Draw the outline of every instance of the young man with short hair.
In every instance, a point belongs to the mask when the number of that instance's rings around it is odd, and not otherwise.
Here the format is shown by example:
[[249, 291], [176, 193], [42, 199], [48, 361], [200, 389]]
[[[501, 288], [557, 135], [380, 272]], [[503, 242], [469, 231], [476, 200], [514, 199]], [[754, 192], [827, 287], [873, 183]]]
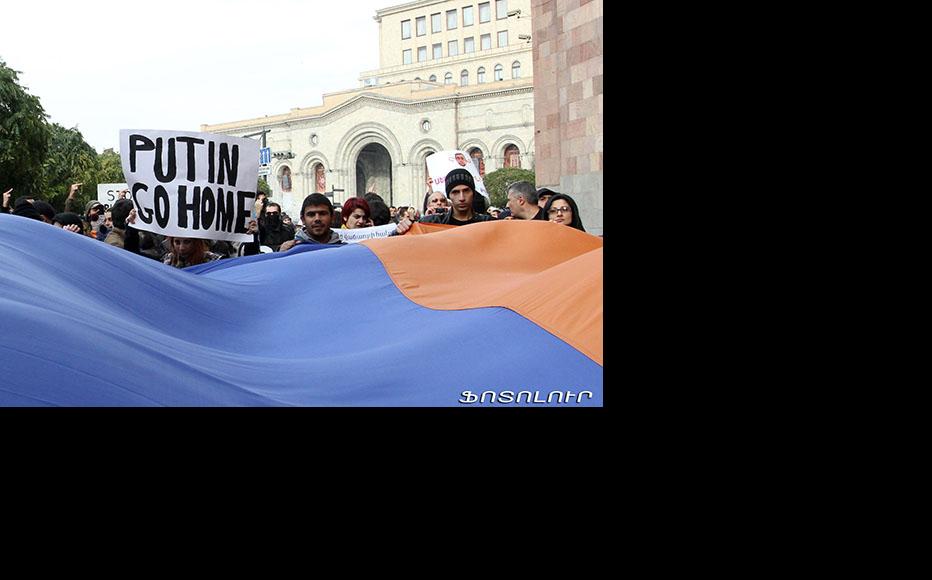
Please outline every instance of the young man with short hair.
[[448, 173], [445, 179], [445, 186], [448, 197], [451, 203], [451, 210], [443, 214], [425, 215], [419, 221], [423, 223], [436, 223], [460, 226], [464, 225], [492, 220], [491, 216], [484, 212], [484, 203], [478, 198], [482, 195], [475, 192], [475, 183], [471, 173], [465, 169], [454, 169]]

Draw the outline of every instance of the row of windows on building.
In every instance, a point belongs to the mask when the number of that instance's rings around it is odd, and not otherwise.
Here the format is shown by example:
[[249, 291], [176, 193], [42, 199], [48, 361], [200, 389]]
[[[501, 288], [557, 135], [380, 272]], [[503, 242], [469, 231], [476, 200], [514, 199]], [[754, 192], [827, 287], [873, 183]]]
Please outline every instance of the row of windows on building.
[[[521, 72], [521, 62], [515, 61], [512, 65], [511, 79], [519, 79]], [[503, 65], [497, 64], [493, 70], [495, 82], [504, 80], [503, 71]], [[482, 84], [486, 82], [486, 70], [484, 66], [477, 69], [476, 80], [478, 84]], [[469, 86], [469, 70], [463, 69], [460, 74], [459, 86]], [[447, 72], [444, 76], [444, 84], [449, 85], [453, 83], [453, 73]], [[437, 82], [437, 75], [431, 75], [428, 80], [432, 82]], [[419, 76], [413, 80], [422, 80]]]
[[[502, 160], [504, 168], [521, 168], [521, 156], [519, 148], [513, 144], [509, 144], [503, 149]], [[325, 169], [323, 164], [318, 163], [313, 167], [314, 182], [313, 187], [317, 193], [325, 193], [327, 187]], [[284, 192], [291, 192], [293, 185], [291, 170], [288, 166], [284, 166], [278, 170], [277, 176], [280, 188]], [[485, 174], [484, 156], [482, 150], [478, 148], [472, 148], [469, 152], [475, 167], [483, 178]]]
[[[447, 42], [447, 57], [459, 56], [459, 40], [453, 40]], [[475, 53], [475, 48], [474, 37], [468, 37], [463, 40], [464, 54]], [[488, 50], [492, 48], [491, 39], [491, 34], [485, 34], [480, 36], [480, 50]], [[508, 30], [497, 32], [498, 47], [500, 48], [508, 46]], [[442, 47], [442, 43], [436, 43], [432, 45], [432, 59], [437, 60], [443, 58]], [[417, 48], [417, 62], [426, 62], [428, 59], [428, 51], [426, 45]], [[403, 64], [407, 65], [412, 63], [413, 49], [406, 49], [402, 51], [403, 53]]]
[[[446, 30], [458, 29], [460, 10], [454, 9], [446, 11]], [[491, 21], [491, 9], [490, 2], [478, 3], [479, 23], [486, 23]], [[474, 6], [466, 6], [461, 8], [462, 16], [462, 26], [465, 27], [474, 25]], [[427, 34], [427, 16], [415, 17], [415, 28], [416, 36], [423, 36]], [[442, 19], [443, 13], [430, 14], [431, 26], [431, 33], [442, 33]], [[496, 19], [506, 19], [508, 14], [507, 5], [507, 0], [495, 0], [496, 12]], [[401, 21], [402, 31], [402, 40], [411, 39], [411, 19]]]

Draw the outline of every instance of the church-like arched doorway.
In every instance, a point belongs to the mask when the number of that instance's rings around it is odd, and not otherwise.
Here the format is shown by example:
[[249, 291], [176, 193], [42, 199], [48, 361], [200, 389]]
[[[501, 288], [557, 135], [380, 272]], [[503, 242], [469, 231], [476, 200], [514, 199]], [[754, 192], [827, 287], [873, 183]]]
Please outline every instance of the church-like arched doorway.
[[379, 143], [370, 143], [361, 150], [356, 162], [356, 191], [358, 196], [362, 196], [368, 192], [373, 191], [382, 197], [389, 205], [393, 205], [392, 186], [392, 159], [387, 149]]

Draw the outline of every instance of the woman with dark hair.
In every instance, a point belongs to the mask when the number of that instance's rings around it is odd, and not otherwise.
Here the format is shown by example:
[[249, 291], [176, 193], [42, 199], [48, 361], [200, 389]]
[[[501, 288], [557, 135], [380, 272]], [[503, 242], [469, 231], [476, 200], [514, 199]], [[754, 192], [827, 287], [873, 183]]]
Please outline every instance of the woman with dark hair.
[[542, 212], [545, 218], [552, 222], [569, 226], [585, 232], [578, 209], [576, 202], [568, 195], [564, 194], [556, 194], [549, 198]]

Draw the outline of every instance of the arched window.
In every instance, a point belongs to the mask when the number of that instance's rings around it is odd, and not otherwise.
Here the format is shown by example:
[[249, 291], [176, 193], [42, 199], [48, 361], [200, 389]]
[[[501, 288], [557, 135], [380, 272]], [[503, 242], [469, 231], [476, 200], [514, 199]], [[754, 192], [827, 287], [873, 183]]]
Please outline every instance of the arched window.
[[324, 166], [318, 162], [315, 167], [314, 171], [315, 181], [315, 192], [320, 193], [326, 192], [326, 179]]
[[292, 192], [292, 182], [291, 171], [288, 166], [284, 166], [281, 170], [279, 176], [280, 185], [283, 192]]
[[416, 81], [420, 81], [423, 80], [419, 77], [415, 77], [414, 81], [415, 80]]
[[512, 143], [504, 149], [504, 167], [509, 168], [520, 168], [520, 153], [518, 147]]
[[453, 80], [453, 75], [449, 72], [445, 74], [444, 79], [444, 85], [448, 85], [452, 84]]
[[437, 80], [437, 79], [436, 75], [432, 75], [429, 77], [429, 81], [432, 82], [436, 82]]
[[501, 64], [497, 64], [494, 68], [494, 80], [497, 81], [502, 81], [503, 79], [503, 67]]
[[512, 65], [512, 79], [516, 79], [520, 78], [520, 73], [521, 65], [519, 61], [515, 61]]
[[463, 70], [461, 71], [460, 82], [460, 86], [468, 86], [469, 82], [469, 74], [467, 70]]
[[469, 153], [475, 167], [479, 173], [481, 177], [485, 177], [485, 173], [484, 156], [482, 150], [477, 147], [470, 149]]
[[480, 67], [477, 72], [477, 84], [481, 84], [485, 82], [485, 74], [486, 72], [484, 67]]

